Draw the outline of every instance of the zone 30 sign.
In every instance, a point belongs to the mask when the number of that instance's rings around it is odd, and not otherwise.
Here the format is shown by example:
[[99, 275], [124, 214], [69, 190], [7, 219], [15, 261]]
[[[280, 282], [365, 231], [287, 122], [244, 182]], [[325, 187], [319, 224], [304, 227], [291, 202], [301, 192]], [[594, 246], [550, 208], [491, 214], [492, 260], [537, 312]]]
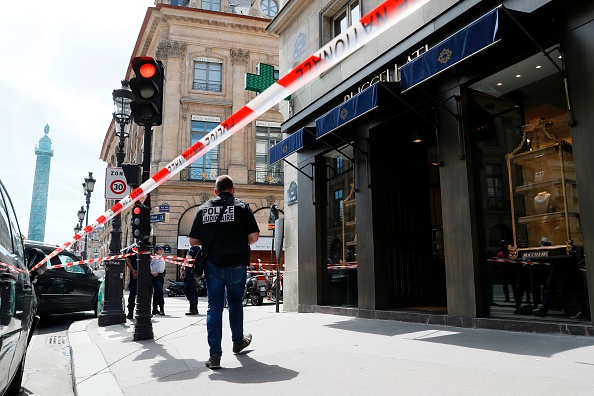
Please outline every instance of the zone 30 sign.
[[105, 186], [105, 199], [115, 199], [119, 200], [125, 197], [131, 193], [131, 189], [126, 180], [123, 169], [118, 167], [109, 167], [106, 169]]

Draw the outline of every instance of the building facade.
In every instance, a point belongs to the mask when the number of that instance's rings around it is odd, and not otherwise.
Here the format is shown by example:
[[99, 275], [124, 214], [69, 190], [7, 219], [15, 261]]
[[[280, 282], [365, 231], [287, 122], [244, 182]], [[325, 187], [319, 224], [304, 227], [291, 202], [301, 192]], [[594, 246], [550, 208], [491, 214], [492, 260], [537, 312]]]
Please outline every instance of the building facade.
[[[163, 124], [153, 128], [151, 147], [150, 174], [154, 175], [209, 132], [255, 97], [257, 93], [245, 89], [246, 72], [258, 76], [263, 68], [272, 67], [278, 71], [278, 37], [267, 32], [265, 28], [277, 11], [274, 0], [253, 4], [249, 1], [220, 1], [156, 1], [156, 6], [148, 9], [131, 58], [148, 55], [163, 63], [165, 72], [163, 116]], [[280, 125], [283, 119], [277, 108], [273, 108], [194, 162], [150, 193], [152, 213], [165, 215], [163, 221], [152, 224], [152, 243], [165, 246], [167, 255], [184, 256], [189, 246], [187, 237], [199, 206], [207, 200], [214, 197], [214, 183], [217, 176], [227, 173], [234, 179], [237, 197], [247, 202], [254, 212], [261, 230], [261, 241], [252, 250], [252, 262], [271, 263], [272, 231], [267, 227], [271, 204], [276, 203], [283, 211], [283, 172], [281, 166], [269, 166], [269, 148], [281, 140]], [[144, 155], [144, 129], [132, 123], [125, 144], [125, 164], [142, 164]], [[108, 128], [100, 157], [111, 167], [117, 166], [116, 151], [119, 140], [115, 133], [116, 124], [112, 123]], [[130, 210], [122, 213], [122, 248], [134, 243], [130, 232]], [[106, 224], [102, 238], [102, 253], [108, 255], [112, 221]], [[166, 278], [176, 279], [179, 274], [177, 265], [169, 261]], [[128, 81], [135, 76], [129, 67], [125, 76]], [[105, 208], [109, 208], [116, 202], [107, 200]]]
[[[594, 30], [594, 5], [587, 1], [532, 0], [524, 1], [432, 0], [293, 94], [290, 102], [281, 103], [283, 141], [271, 151], [273, 163], [285, 164], [285, 190], [296, 192], [285, 196], [285, 310], [393, 319], [469, 327], [486, 327], [525, 331], [592, 334], [592, 293], [594, 276], [587, 258], [594, 256], [594, 215], [588, 203], [593, 194], [593, 119], [589, 110], [594, 99], [593, 65], [594, 44], [589, 38]], [[383, 2], [378, 0], [287, 0], [267, 29], [280, 37], [280, 76], [284, 75]], [[496, 258], [501, 245], [509, 247], [510, 253]]]

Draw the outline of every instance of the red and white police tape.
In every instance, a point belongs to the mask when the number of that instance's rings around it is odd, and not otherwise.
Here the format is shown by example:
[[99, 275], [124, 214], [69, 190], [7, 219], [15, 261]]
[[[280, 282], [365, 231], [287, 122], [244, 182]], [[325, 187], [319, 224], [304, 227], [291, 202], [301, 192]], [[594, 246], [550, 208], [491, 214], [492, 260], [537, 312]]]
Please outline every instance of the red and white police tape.
[[66, 242], [51, 253], [31, 270], [31, 272], [99, 226], [131, 206], [137, 201], [235, 133], [316, 77], [338, 64], [355, 51], [430, 1], [431, 0], [386, 0], [328, 43], [322, 47], [307, 59], [281, 78], [189, 148], [124, 198]]

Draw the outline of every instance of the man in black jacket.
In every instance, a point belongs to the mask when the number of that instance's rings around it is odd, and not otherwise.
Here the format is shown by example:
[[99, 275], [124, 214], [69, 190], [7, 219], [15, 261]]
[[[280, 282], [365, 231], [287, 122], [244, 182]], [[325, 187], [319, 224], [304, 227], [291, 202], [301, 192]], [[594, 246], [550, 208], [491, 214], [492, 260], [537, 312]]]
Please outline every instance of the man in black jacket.
[[214, 191], [216, 197], [206, 202], [200, 207], [192, 226], [189, 236], [191, 246], [200, 245], [206, 258], [204, 269], [206, 281], [208, 303], [207, 318], [207, 328], [210, 357], [205, 366], [213, 369], [220, 369], [222, 330], [222, 318], [225, 295], [227, 291], [228, 312], [234, 353], [239, 353], [251, 344], [252, 337], [250, 333], [243, 334], [243, 307], [242, 302], [250, 256], [250, 245], [258, 241], [260, 231], [252, 211], [248, 204], [234, 197], [235, 191], [232, 178], [226, 174], [217, 178]]

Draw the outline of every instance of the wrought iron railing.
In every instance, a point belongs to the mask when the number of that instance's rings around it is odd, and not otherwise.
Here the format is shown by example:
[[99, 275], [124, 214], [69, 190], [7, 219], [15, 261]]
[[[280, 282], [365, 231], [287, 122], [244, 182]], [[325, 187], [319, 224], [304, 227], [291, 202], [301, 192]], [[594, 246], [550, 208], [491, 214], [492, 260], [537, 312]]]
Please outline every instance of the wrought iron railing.
[[180, 172], [180, 177], [182, 181], [215, 181], [218, 176], [222, 175], [227, 174], [228, 169], [216, 168], [194, 167], [183, 168]]
[[280, 171], [262, 171], [248, 170], [248, 184], [259, 184], [280, 185], [284, 185], [284, 172]]

